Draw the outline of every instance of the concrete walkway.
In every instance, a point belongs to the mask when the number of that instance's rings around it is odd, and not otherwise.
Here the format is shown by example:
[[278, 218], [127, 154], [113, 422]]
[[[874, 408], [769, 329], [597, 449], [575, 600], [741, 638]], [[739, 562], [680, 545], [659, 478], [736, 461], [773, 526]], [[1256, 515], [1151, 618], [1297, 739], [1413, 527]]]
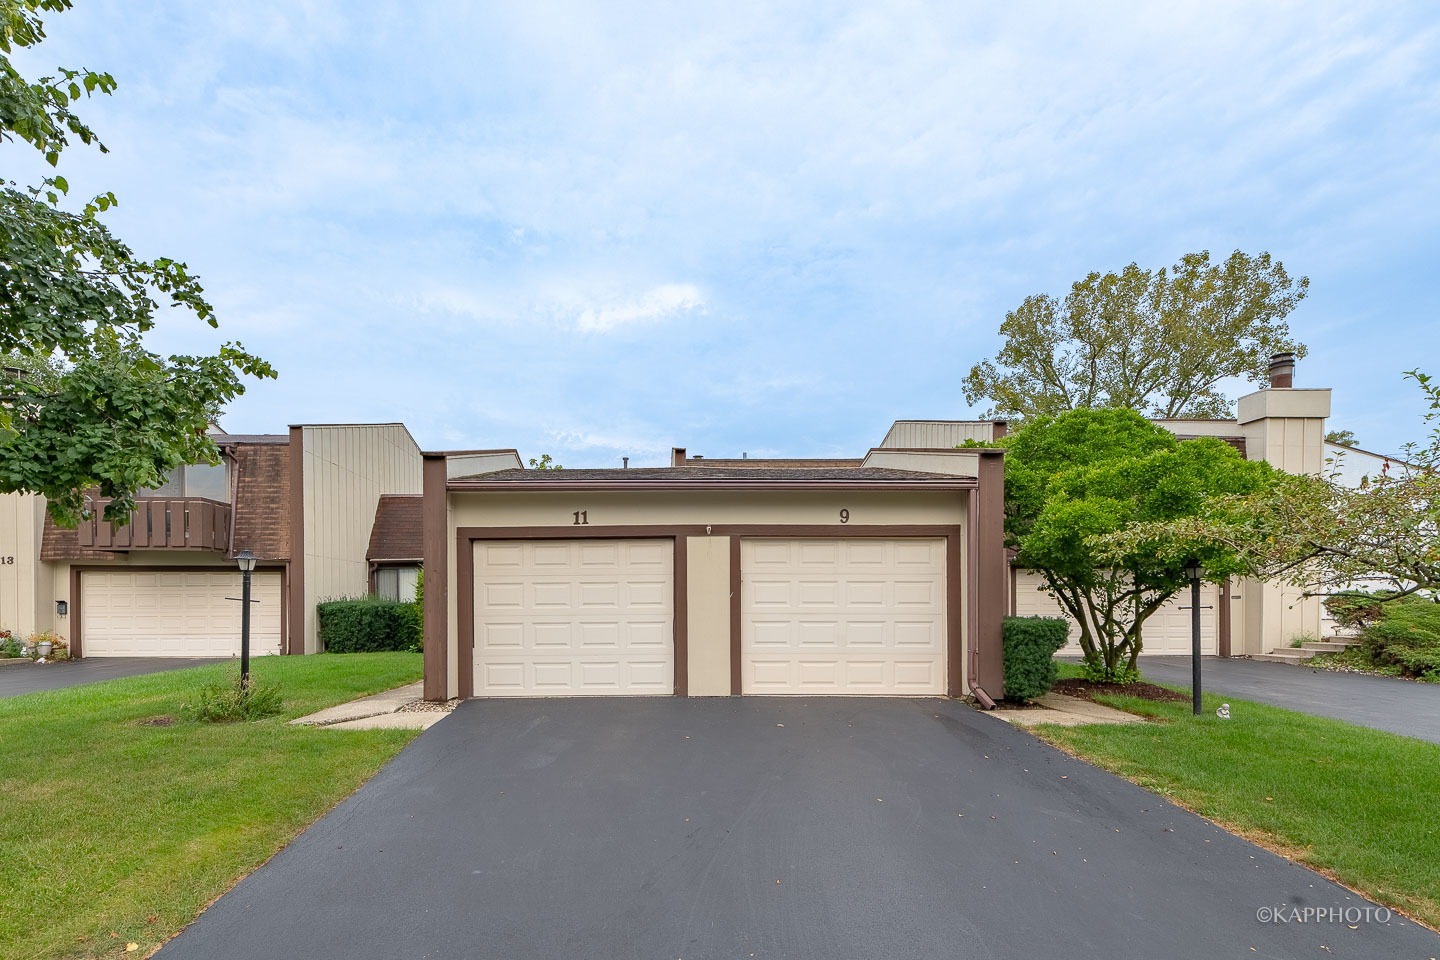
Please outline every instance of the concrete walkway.
[[131, 657], [100, 657], [45, 664], [8, 662], [0, 666], [0, 698], [15, 696], [33, 692], [58, 689], [106, 680], [226, 662], [224, 659], [207, 658]]
[[423, 705], [423, 682], [416, 682], [407, 685], [330, 707], [309, 715], [290, 721], [292, 725], [315, 726], [331, 729], [349, 730], [370, 729], [426, 729], [446, 717], [453, 708], [454, 704]]
[[[1305, 712], [1434, 742], [1440, 742], [1440, 685], [1391, 678], [1320, 670], [1307, 666], [1205, 656], [1202, 663], [1204, 690]], [[1141, 671], [1148, 681], [1189, 687], [1191, 682], [1191, 662], [1189, 657], [1158, 657], [1142, 656]]]
[[1146, 722], [1142, 717], [1084, 699], [1051, 692], [1041, 697], [1030, 708], [1000, 709], [985, 712], [989, 715], [1017, 726], [1026, 727], [1044, 724], [1053, 724], [1063, 726], [1074, 726], [1094, 724], [1125, 724]]

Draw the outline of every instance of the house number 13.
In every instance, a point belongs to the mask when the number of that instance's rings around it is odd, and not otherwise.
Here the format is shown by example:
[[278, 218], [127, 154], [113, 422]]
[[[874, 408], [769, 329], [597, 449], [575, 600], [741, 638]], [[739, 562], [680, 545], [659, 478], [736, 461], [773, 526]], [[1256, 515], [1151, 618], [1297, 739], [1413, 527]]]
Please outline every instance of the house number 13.
[[574, 521], [573, 525], [588, 525], [588, 511], [584, 510], [573, 512]]

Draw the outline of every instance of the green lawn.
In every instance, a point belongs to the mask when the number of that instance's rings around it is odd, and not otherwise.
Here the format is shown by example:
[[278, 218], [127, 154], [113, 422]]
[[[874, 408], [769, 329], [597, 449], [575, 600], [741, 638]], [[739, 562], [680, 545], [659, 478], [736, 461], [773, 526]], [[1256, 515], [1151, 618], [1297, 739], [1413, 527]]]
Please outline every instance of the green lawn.
[[127, 942], [140, 945], [129, 956], [143, 956], [192, 920], [199, 911], [372, 775], [415, 735], [415, 731], [327, 731], [287, 726], [285, 721], [320, 708], [420, 679], [421, 655], [410, 653], [257, 658], [251, 675], [283, 683], [284, 715], [239, 726], [182, 722], [172, 726], [148, 726], [137, 722], [158, 715], [176, 715], [201, 683], [221, 676], [221, 666], [180, 670], [0, 700], [0, 886], [5, 907], [0, 913], [0, 942], [6, 959], [125, 956]]
[[[1329, 874], [1376, 901], [1402, 910], [1433, 928], [1440, 928], [1440, 745], [1243, 700], [1206, 695], [1204, 716], [1194, 718], [1189, 704], [1161, 704], [1130, 697], [1107, 699], [1114, 706], [1158, 719], [1156, 724], [1033, 728], [1042, 738], [1181, 804], [1241, 834]], [[1213, 711], [1223, 702], [1230, 702], [1232, 719], [1220, 720]], [[1079, 674], [1072, 666], [1062, 664], [1062, 676]]]

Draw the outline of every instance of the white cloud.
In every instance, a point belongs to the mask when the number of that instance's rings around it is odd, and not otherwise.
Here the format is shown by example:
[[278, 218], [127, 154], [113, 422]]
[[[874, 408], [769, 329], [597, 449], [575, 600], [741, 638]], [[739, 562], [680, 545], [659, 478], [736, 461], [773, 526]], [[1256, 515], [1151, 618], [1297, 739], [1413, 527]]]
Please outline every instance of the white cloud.
[[688, 314], [705, 312], [705, 302], [697, 286], [690, 284], [661, 284], [635, 297], [586, 308], [576, 318], [576, 329], [586, 332], [606, 333], [621, 327], [658, 322]]

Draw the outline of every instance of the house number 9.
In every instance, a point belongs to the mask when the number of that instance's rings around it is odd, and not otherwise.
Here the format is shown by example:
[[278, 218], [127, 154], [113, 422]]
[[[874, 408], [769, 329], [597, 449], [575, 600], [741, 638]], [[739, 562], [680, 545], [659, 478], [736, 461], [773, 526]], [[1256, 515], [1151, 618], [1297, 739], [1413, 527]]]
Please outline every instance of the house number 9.
[[839, 512], [840, 522], [843, 524], [848, 522], [850, 518], [850, 513], [848, 509], [842, 508]]

